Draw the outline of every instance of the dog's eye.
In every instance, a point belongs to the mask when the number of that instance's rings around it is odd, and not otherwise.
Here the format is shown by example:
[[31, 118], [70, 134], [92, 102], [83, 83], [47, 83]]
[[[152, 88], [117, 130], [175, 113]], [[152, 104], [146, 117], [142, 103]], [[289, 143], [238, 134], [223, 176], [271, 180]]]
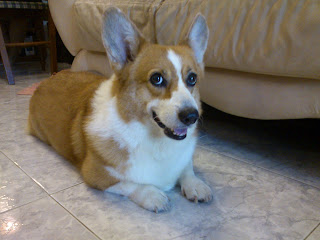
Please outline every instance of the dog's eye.
[[187, 78], [187, 82], [186, 80], [188, 86], [192, 87], [196, 84], [197, 80], [197, 75], [194, 73], [190, 73]]
[[166, 81], [160, 73], [155, 73], [150, 77], [150, 81], [154, 86], [161, 87], [165, 87], [166, 85]]

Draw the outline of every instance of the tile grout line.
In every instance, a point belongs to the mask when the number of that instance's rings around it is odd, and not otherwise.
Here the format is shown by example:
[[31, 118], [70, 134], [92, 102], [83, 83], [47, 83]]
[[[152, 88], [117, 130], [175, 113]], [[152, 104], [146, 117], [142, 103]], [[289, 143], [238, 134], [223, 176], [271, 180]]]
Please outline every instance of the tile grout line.
[[52, 193], [49, 193], [50, 196], [61, 192], [69, 189], [75, 187], [79, 185], [84, 184], [83, 180], [82, 182], [78, 183], [76, 183], [76, 184], [71, 186], [57, 191]]
[[288, 176], [284, 175], [281, 174], [271, 170], [264, 167], [263, 167], [253, 164], [246, 162], [245, 161], [235, 157], [226, 155], [227, 154], [222, 153], [218, 151], [215, 151], [206, 147], [197, 145], [199, 146], [197, 147], [204, 149], [218, 154], [232, 159], [245, 164], [248, 165], [261, 169], [268, 172], [294, 181], [304, 185], [307, 186], [314, 188], [318, 190], [320, 190], [320, 188], [306, 183], [296, 179], [292, 178]]
[[73, 185], [62, 189], [52, 193], [48, 192], [38, 181], [30, 176], [21, 166], [10, 158], [1, 150], [0, 151], [0, 152], [16, 166], [26, 175], [35, 183], [49, 196], [56, 193], [66, 190], [73, 187], [81, 184], [84, 183], [83, 181], [79, 183], [77, 183]]
[[27, 176], [38, 186], [49, 196], [50, 196], [50, 195], [39, 182], [34, 179], [23, 169], [22, 168], [21, 166], [9, 157], [1, 150], [0, 151], [7, 159], [8, 159], [17, 167]]
[[51, 199], [52, 199], [61, 207], [70, 215], [75, 219], [84, 227], [96, 237], [97, 239], [102, 240], [104, 239], [101, 238], [87, 226], [79, 219], [67, 209], [59, 202], [51, 195], [49, 195]]
[[[15, 162], [10, 158], [2, 151], [0, 150], [1, 153], [8, 159], [12, 162], [26, 175], [43, 190], [47, 195], [47, 196], [39, 198], [28, 203], [22, 205], [15, 208], [9, 209], [7, 211], [0, 213], [0, 215], [1, 215], [10, 211], [35, 202], [44, 198], [49, 197], [61, 207], [70, 215], [83, 226], [97, 238], [97, 239], [101, 240], [103, 240], [99, 237], [90, 229], [76, 217], [68, 210], [63, 206], [50, 194], [45, 190], [43, 186], [30, 176]], [[59, 190], [58, 192], [52, 193], [54, 194], [62, 191], [73, 187], [79, 185], [83, 183], [83, 182], [72, 186], [65, 189]]]
[[34, 179], [25, 171], [23, 171], [25, 170], [21, 168], [21, 166], [14, 161], [9, 157], [1, 150], [0, 151], [7, 159], [8, 159], [17, 167], [28, 177], [32, 180], [32, 182], [36, 183], [36, 185], [42, 189], [48, 196], [50, 196], [49, 194], [44, 188], [41, 184]]
[[31, 201], [27, 203], [25, 203], [19, 206], [14, 207], [5, 211], [0, 213], [0, 215], [7, 213], [13, 210], [15, 210], [21, 207], [23, 207], [27, 205], [31, 204], [35, 202], [43, 199], [48, 197], [49, 196], [45, 196], [41, 197], [32, 201]]
[[245, 161], [235, 157], [226, 155], [227, 154], [222, 153], [218, 151], [215, 151], [205, 147], [201, 146], [199, 146], [199, 147], [204, 149], [218, 154], [232, 159], [245, 164], [248, 165], [261, 169], [276, 175], [289, 179], [304, 185], [314, 188], [318, 190], [320, 190], [320, 188], [306, 183], [301, 181], [279, 173], [273, 171], [267, 168], [263, 167], [253, 164], [246, 162]]
[[[171, 238], [167, 240], [172, 240], [177, 239], [182, 237], [186, 237], [191, 235], [195, 233], [199, 233], [203, 230], [208, 230], [212, 227], [206, 227], [206, 228], [199, 230], [195, 232], [190, 232], [182, 235], [176, 236], [172, 238]], [[204, 237], [200, 237], [201, 239]]]
[[315, 231], [319, 226], [320, 228], [320, 223], [318, 223], [318, 224], [306, 237], [302, 240], [306, 240], [312, 235], [313, 231], [314, 233]]

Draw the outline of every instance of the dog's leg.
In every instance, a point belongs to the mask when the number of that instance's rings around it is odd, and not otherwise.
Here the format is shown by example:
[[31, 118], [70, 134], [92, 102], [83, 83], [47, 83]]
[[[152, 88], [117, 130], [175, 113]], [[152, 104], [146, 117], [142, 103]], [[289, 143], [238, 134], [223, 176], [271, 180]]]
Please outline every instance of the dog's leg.
[[119, 182], [119, 180], [110, 175], [108, 171], [104, 168], [103, 162], [97, 160], [98, 156], [97, 156], [90, 151], [88, 151], [87, 155], [83, 163], [82, 162], [81, 170], [82, 176], [84, 180], [88, 185], [92, 187], [100, 190], [104, 190], [113, 185]]
[[140, 206], [150, 211], [158, 212], [170, 210], [170, 205], [169, 200], [165, 193], [159, 189], [152, 185], [139, 184], [131, 182], [126, 181], [122, 181], [110, 187], [105, 191], [109, 192], [114, 193], [129, 197], [131, 200]]
[[179, 181], [181, 188], [182, 193], [188, 200], [196, 202], [208, 202], [212, 200], [212, 192], [210, 188], [201, 180], [195, 176], [193, 169], [192, 161], [190, 161], [186, 168], [184, 170], [181, 176], [180, 175]]
[[168, 210], [170, 207], [169, 200], [165, 193], [159, 189], [152, 185], [148, 185], [135, 183], [127, 181], [121, 181], [117, 178], [111, 175], [102, 163], [102, 161], [97, 161], [98, 156], [92, 152], [88, 151], [87, 155], [82, 165], [81, 170], [82, 175], [85, 182], [90, 186], [101, 190], [105, 190], [108, 192], [114, 193], [129, 197], [131, 200], [140, 206], [148, 210], [157, 212], [164, 211]]

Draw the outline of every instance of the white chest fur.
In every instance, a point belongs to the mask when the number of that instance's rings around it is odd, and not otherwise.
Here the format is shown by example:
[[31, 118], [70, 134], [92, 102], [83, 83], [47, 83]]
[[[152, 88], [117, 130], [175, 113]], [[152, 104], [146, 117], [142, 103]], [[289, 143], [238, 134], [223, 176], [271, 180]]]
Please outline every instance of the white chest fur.
[[[119, 164], [117, 168], [106, 167], [110, 174], [120, 180], [125, 180], [143, 184], [151, 184], [163, 190], [168, 190], [174, 186], [182, 171], [192, 159], [193, 154], [196, 142], [196, 138], [193, 135], [194, 128], [188, 130], [188, 137], [181, 141], [171, 139], [163, 134], [163, 137], [155, 137], [151, 135], [148, 126], [136, 121], [132, 121], [129, 123], [125, 123], [118, 114], [116, 107], [116, 99], [111, 96], [111, 87], [114, 80], [113, 78], [105, 82], [99, 87], [93, 100], [93, 114], [91, 120], [87, 126], [88, 133], [98, 136], [101, 141], [106, 141], [111, 138], [119, 143], [119, 148], [126, 148], [129, 154], [129, 159]], [[119, 170], [125, 166], [125, 172]], [[103, 150], [96, 149], [102, 154]]]
[[129, 163], [130, 167], [126, 173], [126, 178], [137, 183], [150, 184], [154, 185], [163, 190], [168, 190], [174, 186], [182, 171], [189, 162], [192, 161], [192, 156], [194, 151], [195, 139], [191, 137], [181, 141], [172, 140], [165, 136], [156, 139], [146, 135], [135, 149], [131, 149]]

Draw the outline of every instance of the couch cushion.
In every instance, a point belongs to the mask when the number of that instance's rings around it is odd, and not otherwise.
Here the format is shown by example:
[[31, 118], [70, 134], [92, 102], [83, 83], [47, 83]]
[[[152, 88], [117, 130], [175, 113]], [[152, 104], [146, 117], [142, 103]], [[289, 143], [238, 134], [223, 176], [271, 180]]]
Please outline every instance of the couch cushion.
[[251, 0], [161, 0], [76, 0], [73, 7], [74, 16], [79, 30], [77, 36], [80, 48], [92, 51], [104, 52], [104, 48], [101, 39], [101, 22], [104, 11], [111, 6], [115, 6], [121, 9], [137, 26], [144, 36], [154, 42], [168, 45], [177, 44], [185, 37], [196, 14], [200, 12], [206, 17], [210, 31], [208, 47], [205, 57], [206, 66], [210, 67], [221, 68], [274, 75], [320, 79], [320, 0], [301, 0], [297, 1], [285, 0], [261, 0], [257, 1]]
[[291, 77], [275, 76], [252, 73], [248, 73], [223, 69], [206, 68], [206, 80], [200, 83], [200, 93], [202, 101], [218, 109], [230, 114], [246, 118], [270, 120], [281, 119], [320, 118], [320, 84], [319, 80], [304, 78], [305, 79]]
[[176, 44], [185, 37], [196, 14], [200, 12], [206, 17], [210, 31], [210, 35], [208, 47], [205, 57], [206, 66], [213, 67], [276, 75], [300, 77], [320, 79], [320, 0], [261, 0], [257, 1], [251, 0], [191, 0], [187, 1], [181, 0], [165, 0], [157, 12], [156, 19], [156, 31], [157, 39], [160, 44]]
[[75, 56], [79, 52], [83, 46], [81, 42], [81, 38], [79, 37], [78, 30], [78, 25], [75, 20], [74, 15], [73, 7], [75, 0], [55, 0], [53, 1], [48, 1], [50, 12], [53, 20], [61, 38], [64, 44], [71, 54]]
[[147, 39], [154, 41], [155, 34], [154, 31], [154, 17], [157, 9], [160, 4], [161, 0], [76, 0], [74, 7], [74, 15], [79, 27], [79, 32], [83, 48], [87, 50], [103, 52], [104, 48], [101, 39], [101, 24], [103, 13], [111, 6], [117, 7], [129, 17]]

